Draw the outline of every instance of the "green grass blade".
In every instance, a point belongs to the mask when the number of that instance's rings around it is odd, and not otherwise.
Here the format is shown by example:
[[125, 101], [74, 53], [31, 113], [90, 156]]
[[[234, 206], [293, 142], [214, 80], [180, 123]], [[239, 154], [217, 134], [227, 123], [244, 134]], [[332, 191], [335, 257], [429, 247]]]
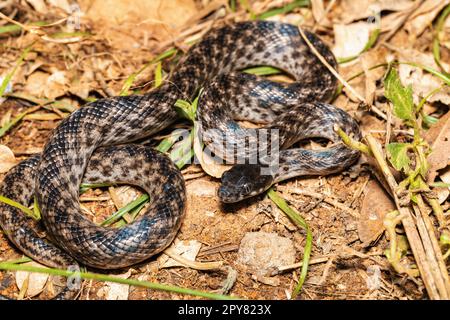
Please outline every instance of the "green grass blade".
[[22, 256], [24, 257], [13, 260], [7, 261], [8, 263], [15, 264], [20, 264], [29, 262], [33, 261], [32, 259], [26, 256]]
[[33, 211], [34, 219], [39, 220], [41, 219], [41, 214], [37, 199], [36, 195], [35, 197], [34, 195], [33, 206]]
[[80, 194], [82, 194], [86, 192], [87, 190], [95, 188], [108, 187], [112, 185], [108, 183], [100, 183], [92, 184], [82, 183], [80, 186]]
[[128, 285], [148, 288], [153, 290], [166, 291], [176, 293], [196, 296], [210, 299], [225, 300], [235, 300], [240, 298], [212, 293], [186, 288], [144, 281], [133, 279], [126, 279], [113, 276], [88, 272], [83, 272], [63, 270], [64, 269], [38, 267], [8, 262], [0, 262], [0, 270], [19, 271], [23, 271], [41, 273], [57, 276], [69, 277], [74, 276], [78, 276], [83, 279], [118, 283]]
[[4, 136], [7, 132], [8, 131], [25, 117], [28, 113], [29, 112], [22, 112], [17, 116], [0, 128], [0, 137]]
[[416, 108], [416, 112], [418, 112], [422, 110], [422, 108], [429, 98], [433, 96], [435, 94], [443, 89], [445, 85], [439, 86], [441, 87], [436, 88], [430, 92], [424, 97], [423, 97], [419, 103]]
[[439, 67], [447, 76], [449, 75], [445, 70], [442, 65], [441, 61], [440, 46], [440, 34], [442, 31], [445, 22], [447, 17], [450, 13], [450, 3], [442, 12], [438, 19], [435, 30], [433, 40], [433, 53], [436, 63]]
[[[21, 26], [14, 24], [7, 24], [9, 25], [1, 26], [0, 29], [0, 34], [5, 33], [14, 32], [18, 32], [23, 29], [22, 28]], [[48, 24], [47, 22], [41, 21], [37, 21], [39, 22], [34, 22], [27, 24], [30, 26], [43, 26]]]
[[4, 97], [3, 96], [7, 87], [13, 76], [22, 63], [25, 58], [28, 54], [31, 49], [34, 42], [32, 44], [26, 48], [24, 50], [21, 54], [16, 62], [14, 67], [12, 71], [6, 75], [2, 82], [0, 86], [0, 97]]
[[167, 137], [160, 142], [156, 148], [157, 151], [164, 153], [168, 151], [182, 135], [184, 133], [183, 132], [179, 130], [176, 130], [170, 134], [171, 135]]
[[256, 19], [256, 15], [255, 13], [252, 9], [248, 1], [246, 0], [239, 0], [239, 2], [244, 9], [248, 12], [250, 16], [250, 20], [254, 20]]
[[230, 8], [231, 12], [236, 12], [236, 1], [238, 0], [231, 0], [229, 6], [230, 4]]
[[263, 20], [276, 15], [281, 15], [286, 14], [290, 12], [299, 7], [307, 7], [311, 4], [309, 0], [296, 0], [282, 7], [269, 10], [257, 16], [257, 19]]
[[288, 205], [287, 202], [274, 191], [273, 188], [270, 188], [267, 194], [272, 201], [297, 225], [305, 230], [307, 234], [306, 237], [306, 243], [304, 249], [304, 253], [299, 281], [297, 285], [292, 294], [293, 299], [299, 294], [302, 288], [307, 275], [312, 248], [312, 239], [313, 241], [312, 233], [306, 221], [301, 217], [299, 213]]
[[154, 88], [155, 88], [159, 87], [162, 83], [162, 63], [160, 60], [157, 64], [155, 71], [155, 79]]
[[148, 194], [144, 194], [117, 211], [113, 214], [107, 219], [101, 223], [101, 226], [105, 226], [109, 225], [118, 220], [125, 214], [134, 209], [138, 206], [148, 201], [149, 200], [149, 196]]
[[170, 48], [172, 49], [167, 50], [156, 57], [146, 64], [140, 69], [136, 72], [131, 74], [125, 81], [119, 94], [121, 96], [125, 96], [129, 94], [129, 90], [132, 86], [137, 76], [150, 66], [176, 54], [179, 50], [175, 48]]
[[34, 218], [34, 211], [25, 206], [11, 199], [0, 195], [0, 202], [10, 205], [22, 211], [29, 216], [33, 218]]
[[282, 70], [279, 69], [274, 67], [268, 66], [257, 66], [259, 67], [254, 67], [248, 68], [243, 70], [243, 72], [254, 75], [261, 76], [273, 75], [282, 73]]

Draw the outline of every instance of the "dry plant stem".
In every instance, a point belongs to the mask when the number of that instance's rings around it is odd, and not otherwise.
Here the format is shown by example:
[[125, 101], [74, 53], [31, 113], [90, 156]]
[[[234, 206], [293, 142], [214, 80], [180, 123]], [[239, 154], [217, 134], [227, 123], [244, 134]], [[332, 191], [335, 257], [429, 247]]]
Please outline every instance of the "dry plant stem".
[[173, 249], [171, 248], [167, 248], [163, 253], [167, 255], [178, 262], [184, 265], [193, 269], [200, 270], [211, 270], [218, 269], [223, 266], [223, 262], [222, 261], [214, 262], [198, 262], [189, 260], [175, 253]]
[[430, 238], [423, 221], [419, 221], [410, 208], [401, 206], [396, 192], [398, 185], [387, 164], [383, 155], [381, 147], [377, 141], [371, 136], [367, 134], [366, 139], [379, 166], [390, 188], [394, 198], [395, 203], [400, 214], [403, 218], [402, 223], [405, 229], [409, 243], [422, 278], [430, 298], [434, 300], [449, 299], [449, 293], [448, 286], [443, 286], [442, 284], [448, 276], [444, 276], [439, 268], [435, 268], [437, 261], [437, 254], [442, 258], [440, 250], [436, 255], [435, 249], [426, 238]]
[[346, 212], [354, 217], [359, 217], [359, 216], [355, 211], [339, 202], [331, 197], [327, 196], [324, 196], [323, 194], [306, 190], [299, 188], [290, 188], [287, 190], [283, 188], [278, 187], [278, 189], [283, 190], [283, 189], [292, 194], [295, 194], [307, 196], [318, 199], [327, 203], [335, 207], [336, 208]]
[[444, 216], [444, 212], [442, 207], [439, 203], [437, 199], [425, 197], [426, 200], [432, 208], [433, 212], [439, 223], [440, 228], [445, 228], [447, 227], [447, 223], [445, 218]]
[[417, 197], [417, 207], [415, 204], [413, 207], [416, 214], [421, 213], [417, 220], [421, 222], [421, 223], [417, 225], [421, 228], [425, 227], [424, 231], [422, 232], [419, 231], [421, 235], [426, 235], [430, 238], [427, 239], [430, 243], [434, 250], [430, 254], [434, 253], [435, 256], [430, 258], [435, 258], [437, 266], [442, 277], [437, 280], [442, 280], [440, 291], [447, 293], [447, 300], [450, 296], [450, 282], [449, 277], [438, 239], [437, 239], [433, 224], [429, 216], [428, 211], [420, 193]]
[[391, 106], [392, 105], [388, 104], [388, 109], [386, 123], [386, 130], [385, 145], [387, 145], [390, 143], [391, 137], [392, 127], [391, 129], [392, 121], [392, 113]]

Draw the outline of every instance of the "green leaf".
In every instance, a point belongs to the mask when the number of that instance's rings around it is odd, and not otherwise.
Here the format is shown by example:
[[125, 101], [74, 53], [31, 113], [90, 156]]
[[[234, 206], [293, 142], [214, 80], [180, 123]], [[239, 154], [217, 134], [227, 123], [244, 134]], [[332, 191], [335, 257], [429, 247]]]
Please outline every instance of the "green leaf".
[[407, 154], [409, 147], [410, 149], [411, 145], [406, 143], [389, 143], [386, 148], [389, 155], [389, 159], [392, 165], [398, 170], [406, 170], [408, 167], [409, 169], [410, 159]]
[[428, 185], [427, 184], [421, 177], [422, 176], [417, 176], [416, 179], [413, 180], [410, 185], [410, 190], [413, 192], [429, 191], [430, 190]]
[[402, 85], [400, 79], [396, 70], [391, 68], [384, 82], [385, 90], [385, 96], [392, 102], [394, 115], [403, 120], [413, 120], [414, 105], [413, 101], [412, 88], [411, 86], [405, 87]]
[[201, 88], [197, 96], [192, 103], [188, 101], [180, 99], [177, 100], [175, 104], [176, 109], [180, 116], [188, 119], [193, 122], [195, 121], [196, 112], [200, 96], [201, 96], [203, 89], [204, 88]]
[[22, 211], [29, 216], [33, 218], [34, 218], [34, 211], [25, 206], [9, 198], [0, 195], [0, 202], [10, 205]]
[[450, 233], [449, 235], [448, 231], [445, 231], [441, 234], [440, 239], [440, 243], [442, 246], [446, 245], [450, 245]]

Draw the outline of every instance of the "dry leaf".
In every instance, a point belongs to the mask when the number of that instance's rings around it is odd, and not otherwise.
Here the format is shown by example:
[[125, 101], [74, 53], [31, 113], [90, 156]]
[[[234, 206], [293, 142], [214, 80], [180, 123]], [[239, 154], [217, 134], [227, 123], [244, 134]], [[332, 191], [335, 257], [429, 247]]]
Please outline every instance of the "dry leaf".
[[368, 246], [380, 236], [384, 231], [383, 221], [386, 214], [391, 211], [395, 210], [395, 205], [390, 197], [379, 183], [377, 180], [371, 180], [366, 186], [364, 193], [364, 197], [361, 210], [360, 217], [358, 221], [358, 234], [360, 239], [364, 246]]
[[[26, 293], [26, 297], [34, 297], [42, 292], [49, 277], [48, 274], [39, 273], [35, 273], [24, 271], [17, 271], [15, 276], [17, 288], [18, 287], [20, 291], [28, 278], [28, 285]], [[43, 268], [48, 268], [36, 262], [32, 261], [25, 264], [24, 265]]]
[[[440, 176], [441, 180], [445, 183], [450, 184], [450, 168], [446, 170], [443, 171], [445, 172], [442, 172]], [[450, 187], [448, 188], [449, 190], [450, 188]]]
[[391, 11], [405, 11], [409, 9], [414, 5], [414, 1], [408, 0], [398, 0], [394, 1], [390, 0], [360, 0], [356, 1], [352, 0], [341, 0], [341, 6], [343, 14], [343, 22], [346, 23], [376, 15], [382, 11], [388, 10]]
[[[186, 241], [177, 241], [169, 247], [175, 253], [186, 259], [191, 261], [195, 261], [202, 244], [196, 240], [192, 240]], [[164, 254], [159, 259], [161, 267], [159, 268], [166, 268], [178, 266], [184, 266], [183, 264], [175, 260]]]
[[117, 187], [109, 187], [108, 190], [110, 194], [112, 200], [117, 210], [118, 210], [126, 205], [131, 202], [137, 199], [142, 193], [140, 192], [136, 189], [129, 186], [121, 186]]
[[34, 96], [39, 98], [44, 96], [44, 92], [49, 74], [41, 71], [37, 71], [33, 73], [27, 78], [27, 81], [24, 89], [24, 91], [28, 93], [29, 95]]
[[[104, 285], [103, 289], [106, 294], [105, 298], [107, 299], [105, 300], [128, 300], [129, 292], [130, 285], [111, 282], [105, 282], [105, 287]], [[128, 279], [131, 275], [131, 270], [133, 269], [129, 269], [126, 273], [117, 275], [114, 276], [116, 277], [124, 279]]]
[[430, 128], [426, 134], [425, 139], [430, 145], [432, 150], [431, 154], [427, 158], [429, 164], [429, 168], [427, 182], [432, 183], [435, 179], [438, 174], [437, 171], [446, 167], [449, 165], [450, 157], [450, 112], [447, 112], [447, 114], [440, 118], [438, 122]]
[[421, 35], [426, 28], [429, 27], [438, 14], [446, 5], [450, 3], [450, 0], [427, 0], [422, 3], [411, 15], [408, 20], [405, 24], [404, 29], [409, 32], [409, 34], [415, 37]]
[[49, 4], [55, 7], [59, 8], [63, 10], [67, 13], [72, 13], [73, 11], [73, 6], [72, 8], [68, 1], [69, 0], [47, 0]]
[[0, 145], [0, 173], [5, 173], [7, 172], [14, 166], [18, 163], [18, 161], [15, 157], [14, 154], [11, 149], [4, 145]]
[[194, 137], [194, 151], [196, 158], [200, 164], [202, 168], [208, 175], [216, 178], [220, 178], [225, 171], [229, 170], [233, 166], [221, 164], [215, 161], [210, 155], [203, 151], [201, 142], [199, 137], [198, 130]]
[[[75, 81], [70, 84], [69, 92], [79, 97], [84, 100], [88, 98], [90, 90], [91, 90], [91, 83], [83, 81]], [[115, 77], [110, 77], [113, 78]]]
[[[417, 68], [406, 64], [401, 64], [399, 67], [399, 77], [404, 85], [412, 84], [412, 86], [416, 104], [419, 100], [419, 99], [426, 96], [434, 90], [442, 86], [443, 82], [438, 78], [431, 74], [424, 72], [421, 68]], [[430, 54], [425, 54], [416, 50], [408, 49], [403, 49], [398, 52], [400, 61], [407, 61], [430, 67], [435, 69], [439, 69], [434, 60], [433, 56]], [[450, 104], [450, 87], [447, 86], [427, 99], [430, 102], [434, 102], [439, 101], [445, 104]], [[443, 66], [448, 70], [449, 65], [443, 63]]]
[[368, 55], [364, 54], [360, 57], [360, 59], [361, 65], [363, 69], [365, 76], [365, 101], [366, 101], [368, 105], [372, 105], [375, 97], [376, 87], [376, 82], [380, 77], [382, 77], [377, 74], [378, 73], [376, 69], [370, 71], [370, 67], [373, 66], [372, 61], [372, 59], [367, 59]]
[[364, 48], [369, 40], [370, 32], [376, 28], [376, 27], [373, 23], [361, 22], [345, 25], [341, 24], [337, 24], [333, 25], [335, 37], [335, 44], [332, 50], [334, 54], [338, 57], [342, 58], [351, 57], [359, 54]]
[[44, 89], [44, 93], [47, 98], [52, 100], [56, 98], [65, 94], [67, 89], [68, 89], [69, 82], [66, 76], [66, 71], [54, 70], [52, 74], [47, 78], [46, 82], [46, 86]]
[[217, 183], [214, 183], [205, 179], [196, 179], [186, 184], [186, 190], [187, 194], [192, 195], [194, 195], [200, 197], [215, 197], [216, 195], [217, 187]]
[[[81, 7], [87, 9], [87, 16], [99, 20], [103, 20], [110, 23], [119, 24], [126, 22], [132, 22], [138, 24], [146, 21], [158, 24], [167, 27], [181, 26], [186, 21], [197, 11], [194, 1], [190, 0], [173, 0], [169, 1], [155, 0], [137, 0], [133, 1], [123, 0], [96, 0], [92, 1], [80, 1]], [[171, 14], [164, 14], [169, 12]]]
[[97, 24], [97, 28], [107, 37], [113, 46], [128, 51], [132, 48], [137, 49], [142, 48], [144, 41], [139, 41], [150, 34], [152, 38], [162, 42], [172, 38], [177, 34], [176, 30], [187, 22], [197, 11], [196, 3], [192, 0], [173, 0], [169, 1], [157, 0], [137, 0], [133, 1], [123, 0], [84, 0], [79, 2], [81, 8], [87, 18]]
[[318, 25], [327, 26], [331, 26], [331, 22], [329, 20], [326, 16], [326, 13], [324, 5], [323, 0], [312, 0], [311, 3], [312, 13], [314, 18]]

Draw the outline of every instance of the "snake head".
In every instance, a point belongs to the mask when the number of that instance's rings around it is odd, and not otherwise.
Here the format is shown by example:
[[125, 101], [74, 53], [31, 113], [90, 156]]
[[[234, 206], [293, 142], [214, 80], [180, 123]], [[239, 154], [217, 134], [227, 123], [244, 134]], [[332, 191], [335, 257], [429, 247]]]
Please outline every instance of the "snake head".
[[267, 174], [262, 174], [262, 169], [260, 165], [252, 164], [239, 164], [233, 166], [229, 171], [224, 172], [221, 178], [222, 183], [218, 191], [218, 195], [221, 201], [225, 203], [235, 203], [247, 198], [252, 197], [261, 193], [268, 189], [273, 184], [274, 176]]

